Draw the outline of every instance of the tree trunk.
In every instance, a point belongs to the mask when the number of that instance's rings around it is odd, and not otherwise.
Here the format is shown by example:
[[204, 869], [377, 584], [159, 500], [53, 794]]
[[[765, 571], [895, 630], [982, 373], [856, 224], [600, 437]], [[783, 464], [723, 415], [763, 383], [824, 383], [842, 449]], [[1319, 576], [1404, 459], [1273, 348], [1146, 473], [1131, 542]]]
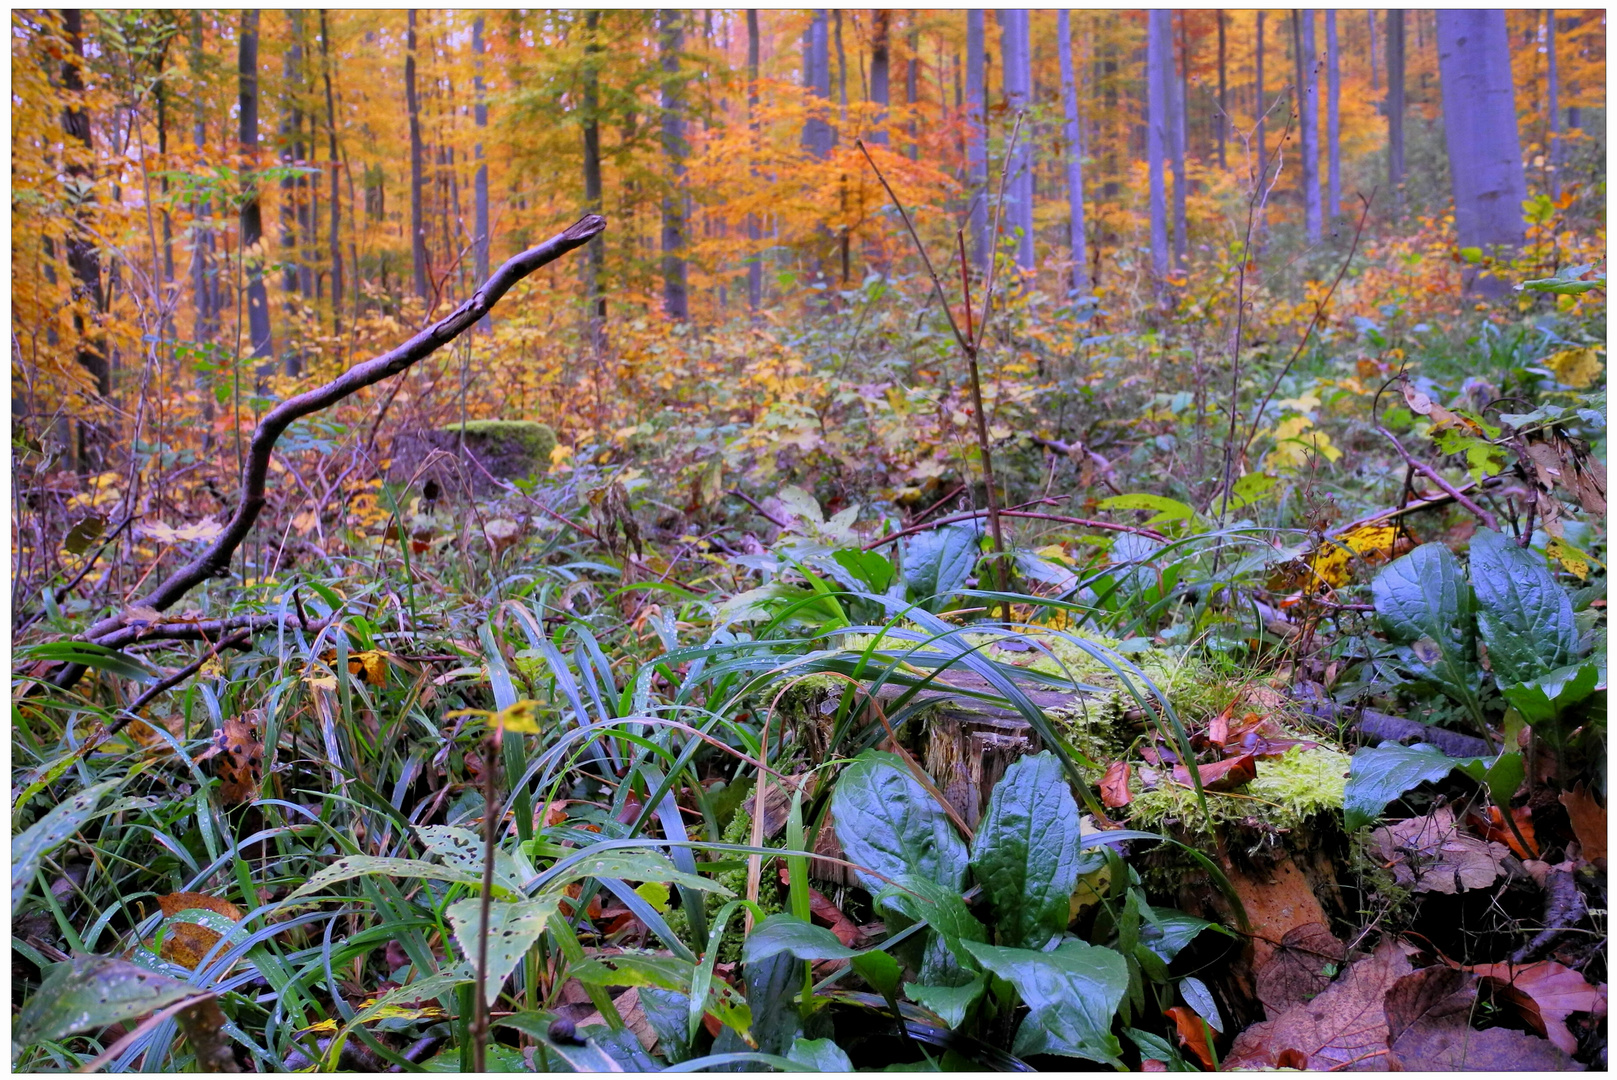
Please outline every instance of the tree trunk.
[[[474, 177], [474, 237], [476, 280], [486, 281], [490, 271], [491, 250], [490, 210], [487, 162], [485, 158], [482, 136], [488, 125], [488, 111], [483, 72], [485, 49], [483, 15], [474, 18], [472, 40], [474, 59], [474, 124], [479, 134], [473, 150], [477, 165]], [[599, 262], [601, 236], [592, 239], [586, 262]], [[597, 175], [596, 201], [590, 204], [592, 213], [600, 213], [599, 179]], [[488, 332], [492, 329], [491, 318], [485, 317], [478, 326], [481, 331]], [[604, 299], [600, 303], [596, 318], [604, 319]], [[595, 123], [595, 116], [590, 112], [590, 123]], [[589, 136], [586, 133], [586, 162]], [[586, 187], [589, 167], [586, 163]]]
[[[1033, 229], [1033, 135], [1030, 123], [1024, 123], [1022, 132], [1012, 150], [1006, 186], [1006, 194], [1010, 204], [1003, 213], [1006, 224], [1018, 232], [1016, 263], [1023, 271], [1031, 273], [1036, 269]], [[1001, 9], [999, 16], [1001, 26], [1003, 83], [1009, 129], [1016, 115], [1030, 109], [1032, 102], [1032, 82], [1029, 14], [1026, 9]]]
[[1146, 57], [1147, 105], [1148, 120], [1146, 133], [1149, 191], [1150, 245], [1153, 272], [1160, 288], [1169, 271], [1169, 250], [1165, 180], [1165, 165], [1170, 139], [1170, 118], [1172, 35], [1172, 11], [1167, 9], [1149, 10]]
[[[262, 218], [256, 186], [250, 175], [257, 162], [258, 146], [258, 95], [257, 74], [259, 10], [243, 11], [238, 54], [239, 100], [239, 144], [246, 161], [244, 183], [248, 195], [240, 210], [240, 249], [244, 253], [262, 241]], [[273, 357], [270, 317], [263, 275], [263, 262], [261, 258], [246, 265], [249, 338], [252, 355], [265, 359]], [[260, 367], [260, 375], [266, 374], [266, 368]]]
[[1559, 78], [1556, 45], [1556, 15], [1553, 9], [1546, 13], [1547, 78], [1547, 169], [1552, 200], [1559, 201], [1561, 188], [1559, 171], [1560, 155]]
[[847, 91], [847, 67], [842, 34], [842, 9], [832, 9], [833, 20], [833, 33], [838, 69], [839, 132], [845, 132], [848, 126], [847, 115], [848, 98]]
[[1301, 157], [1301, 180], [1306, 237], [1309, 243], [1320, 243], [1323, 233], [1319, 175], [1319, 118], [1314, 25], [1314, 12], [1311, 8], [1293, 12], [1293, 38], [1299, 113], [1299, 150]]
[[[1171, 36], [1172, 26], [1170, 11], [1169, 31], [1170, 35], [1166, 74], [1169, 114], [1169, 130], [1171, 161], [1173, 180], [1173, 243], [1174, 263], [1177, 269], [1184, 269], [1188, 253], [1188, 233], [1186, 213], [1186, 177], [1185, 162], [1187, 146], [1186, 117], [1186, 92], [1180, 70], [1175, 63]], [[1188, 53], [1182, 58], [1188, 67]], [[1183, 31], [1183, 11], [1181, 11], [1181, 31]]]
[[1227, 57], [1226, 36], [1226, 12], [1220, 8], [1217, 14], [1218, 65], [1218, 114], [1215, 121], [1218, 160], [1220, 169], [1227, 169], [1226, 143], [1227, 133], [1226, 62]]
[[[196, 311], [193, 335], [199, 343], [211, 342], [217, 331], [216, 315], [218, 308], [215, 275], [212, 262], [214, 247], [213, 232], [203, 224], [211, 219], [211, 202], [205, 201], [193, 207], [193, 216], [199, 223], [194, 232], [193, 283]], [[199, 9], [191, 12], [191, 53], [192, 91], [196, 112], [194, 131], [194, 144], [199, 154], [206, 149], [205, 105], [206, 97], [201, 91], [200, 80], [204, 54], [202, 17]], [[211, 394], [203, 394], [205, 409], [211, 400]]]
[[1340, 63], [1337, 30], [1337, 12], [1333, 9], [1325, 11], [1327, 102], [1327, 134], [1328, 175], [1327, 182], [1328, 197], [1327, 208], [1329, 219], [1334, 223], [1341, 213], [1340, 124]]
[[[599, 69], [601, 50], [599, 39], [600, 11], [588, 10], [585, 16], [586, 43], [582, 93], [583, 175], [587, 213], [602, 213], [603, 188], [599, 125]], [[604, 238], [597, 234], [589, 243], [583, 265], [587, 327], [587, 339], [593, 347], [601, 347], [606, 316], [606, 304], [603, 291], [604, 271]], [[479, 257], [486, 261], [487, 197], [486, 163], [481, 162], [482, 150], [480, 142], [477, 148], [479, 161], [477, 198], [478, 202], [479, 240], [484, 246]], [[477, 79], [479, 126], [486, 126], [486, 107], [483, 103], [481, 77]], [[474, 25], [474, 51], [481, 53], [480, 18]], [[486, 281], [486, 271], [480, 267], [478, 278]]]
[[330, 36], [326, 9], [320, 9], [320, 15], [323, 80], [326, 102], [328, 134], [328, 155], [330, 167], [329, 208], [329, 245], [332, 270], [333, 333], [341, 335], [341, 312], [345, 290], [344, 269], [340, 238], [339, 162], [330, 52]]
[[985, 12], [980, 9], [968, 9], [967, 14], [966, 100], [966, 130], [967, 182], [970, 200], [968, 228], [973, 244], [972, 259], [980, 272], [986, 270], [992, 249], [989, 231], [987, 175], [985, 68]]
[[1379, 91], [1379, 75], [1376, 42], [1376, 13], [1374, 9], [1367, 11], [1368, 27], [1368, 47], [1370, 71], [1370, 88], [1373, 93]]
[[872, 41], [870, 75], [871, 102], [876, 106], [868, 141], [873, 144], [889, 145], [887, 128], [890, 99], [890, 12], [885, 9], [877, 9], [872, 12]]
[[[757, 9], [747, 9], [746, 16], [748, 36], [748, 125], [756, 132], [758, 123], [757, 115], [761, 41]], [[747, 218], [747, 231], [752, 248], [748, 262], [748, 293], [749, 309], [755, 314], [762, 308], [762, 255], [756, 248], [761, 236], [757, 215], [749, 214]]]
[[665, 312], [670, 318], [683, 321], [689, 318], [685, 259], [683, 255], [686, 227], [683, 183], [685, 154], [683, 83], [680, 76], [680, 56], [683, 46], [682, 12], [665, 8], [659, 15], [659, 50], [661, 70], [661, 138], [663, 151], [668, 163], [669, 177], [662, 200], [662, 243]]
[[[916, 10], [911, 10], [909, 14], [909, 32], [907, 40], [909, 52], [906, 68], [906, 103], [911, 109], [911, 116], [908, 127], [909, 143], [909, 155], [912, 160], [918, 160], [917, 124], [914, 115], [914, 108], [918, 103], [919, 75], [919, 63], [918, 54], [920, 41]], [[938, 78], [942, 78], [941, 65]], [[940, 87], [940, 102], [942, 96]]]
[[423, 148], [416, 77], [416, 9], [409, 9], [407, 13], [407, 51], [405, 61], [405, 82], [410, 140], [411, 243], [415, 292], [424, 301], [429, 301], [429, 289], [425, 227], [423, 212]]
[[1403, 204], [1404, 159], [1405, 67], [1405, 11], [1398, 9], [1387, 11], [1387, 105], [1389, 182], [1395, 207], [1401, 209]]
[[[287, 172], [280, 181], [281, 197], [279, 211], [283, 272], [283, 306], [288, 325], [294, 324], [300, 310], [302, 268], [297, 253], [298, 222], [305, 212], [302, 206], [297, 180], [290, 169], [302, 156], [302, 116], [298, 101], [298, 74], [301, 69], [300, 23], [302, 11], [292, 10], [287, 12], [291, 23], [290, 44], [283, 55], [283, 78], [281, 92], [282, 116], [280, 127], [280, 159]], [[284, 358], [284, 372], [291, 377], [299, 376], [301, 369], [301, 358], [295, 349], [289, 348]]]
[[1266, 14], [1262, 9], [1256, 12], [1255, 37], [1255, 82], [1256, 112], [1255, 137], [1257, 148], [1257, 182], [1261, 189], [1267, 182], [1266, 112], [1268, 106], [1266, 100], [1264, 66], [1265, 24]]
[[[1457, 235], [1461, 248], [1479, 248], [1488, 255], [1517, 248], [1525, 241], [1521, 207], [1527, 196], [1518, 131], [1509, 43], [1504, 10], [1445, 9], [1438, 11], [1437, 28], [1445, 139], [1449, 159]], [[1492, 296], [1508, 295], [1509, 283], [1468, 264], [1463, 275], [1465, 289]]]
[[[97, 393], [106, 398], [111, 393], [111, 368], [104, 351], [99, 325], [101, 315], [105, 308], [99, 260], [84, 211], [75, 209], [73, 226], [67, 238], [67, 258], [75, 283], [72, 290], [75, 306], [73, 319], [78, 341], [76, 359], [95, 381]], [[81, 69], [84, 59], [82, 10], [65, 8], [62, 12], [63, 28], [73, 52], [62, 66], [62, 85], [73, 103], [64, 110], [62, 122], [67, 141], [82, 146], [82, 160], [71, 160], [65, 172], [81, 190], [89, 189], [93, 179], [93, 140], [88, 111], [78, 106], [78, 97], [85, 89]]]
[[1072, 48], [1069, 10], [1058, 9], [1057, 44], [1064, 118], [1064, 135], [1067, 166], [1067, 190], [1069, 206], [1069, 233], [1072, 265], [1071, 280], [1072, 295], [1075, 300], [1086, 296], [1089, 291], [1085, 221], [1083, 173], [1083, 151]]
[[[810, 95], [828, 103], [830, 97], [830, 84], [827, 12], [823, 9], [816, 11], [809, 28], [805, 31], [803, 64], [804, 84]], [[804, 122], [803, 145], [814, 156], [822, 160], [829, 157], [832, 147], [832, 131], [823, 110], [817, 105], [812, 115]]]

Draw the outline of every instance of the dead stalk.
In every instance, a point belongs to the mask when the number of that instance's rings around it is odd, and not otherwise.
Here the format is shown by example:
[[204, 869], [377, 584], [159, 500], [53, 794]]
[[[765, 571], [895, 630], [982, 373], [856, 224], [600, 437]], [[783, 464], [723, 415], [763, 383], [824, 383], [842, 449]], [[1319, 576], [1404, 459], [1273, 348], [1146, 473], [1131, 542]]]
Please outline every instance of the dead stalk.
[[483, 789], [484, 802], [484, 836], [485, 844], [476, 964], [473, 1015], [469, 1031], [472, 1046], [473, 1072], [486, 1072], [486, 1045], [489, 1027], [489, 1005], [486, 993], [486, 975], [488, 968], [488, 946], [496, 849], [499, 819], [495, 778], [502, 731], [497, 725], [485, 741]]

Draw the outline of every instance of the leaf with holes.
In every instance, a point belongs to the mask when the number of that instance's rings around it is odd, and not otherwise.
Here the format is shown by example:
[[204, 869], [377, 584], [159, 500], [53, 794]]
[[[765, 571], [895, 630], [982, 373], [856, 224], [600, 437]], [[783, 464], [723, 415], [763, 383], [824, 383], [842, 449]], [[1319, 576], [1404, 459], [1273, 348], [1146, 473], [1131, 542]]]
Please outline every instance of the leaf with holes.
[[27, 1046], [99, 1029], [133, 1019], [200, 992], [197, 988], [115, 958], [100, 956], [76, 956], [69, 961], [55, 965], [34, 995], [25, 1003], [14, 1024], [13, 1041], [15, 1046]]
[[[431, 854], [435, 855], [446, 865], [469, 874], [475, 874], [480, 882], [483, 873], [485, 845], [482, 837], [469, 829], [451, 826], [425, 826], [418, 830], [419, 839]], [[495, 883], [514, 894], [522, 892], [523, 874], [510, 854], [496, 848], [495, 857]]]
[[31, 884], [43, 857], [71, 837], [96, 815], [96, 809], [102, 798], [122, 784], [123, 780], [108, 780], [89, 787], [48, 811], [37, 821], [13, 840], [12, 869], [12, 899], [14, 912]]
[[487, 964], [484, 974], [484, 988], [488, 1004], [492, 1007], [504, 982], [544, 931], [547, 921], [557, 910], [559, 896], [547, 895], [536, 899], [491, 903], [488, 928], [483, 927], [481, 898], [470, 898], [453, 903], [447, 911], [457, 942], [469, 964], [477, 964], [481, 938], [487, 941]]
[[[482, 881], [481, 871], [475, 873], [422, 860], [361, 855], [346, 857], [318, 872], [289, 896], [288, 901], [319, 892], [337, 882], [361, 876], [385, 876], [395, 878], [419, 878], [480, 885]], [[502, 893], [503, 888], [496, 877], [496, 894]]]

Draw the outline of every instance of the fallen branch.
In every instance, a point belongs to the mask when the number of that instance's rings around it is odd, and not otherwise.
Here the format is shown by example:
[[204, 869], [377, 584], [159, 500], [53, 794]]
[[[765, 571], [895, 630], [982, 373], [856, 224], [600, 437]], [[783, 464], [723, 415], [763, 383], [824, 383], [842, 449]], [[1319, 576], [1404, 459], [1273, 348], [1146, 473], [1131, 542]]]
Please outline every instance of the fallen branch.
[[[1400, 507], [1376, 512], [1333, 529], [1327, 533], [1327, 537], [1337, 537], [1362, 527], [1386, 523], [1409, 514], [1448, 505], [1455, 501], [1455, 496], [1444, 492], [1435, 497], [1420, 499]], [[1497, 486], [1503, 482], [1502, 476], [1486, 477], [1480, 484], [1473, 481], [1459, 487], [1455, 491], [1461, 495], [1479, 487], [1486, 489]]]
[[[97, 643], [114, 649], [138, 642], [175, 641], [213, 641], [238, 630], [246, 630], [252, 633], [280, 628], [289, 621], [277, 615], [246, 615], [213, 620], [124, 625], [99, 639]], [[324, 628], [329, 620], [318, 620], [304, 623], [301, 628], [309, 632], [317, 633]]]
[[[372, 385], [408, 369], [478, 323], [511, 288], [538, 269], [580, 247], [606, 228], [606, 219], [590, 213], [549, 240], [508, 260], [466, 301], [449, 314], [388, 353], [357, 365], [328, 383], [284, 401], [266, 414], [254, 432], [244, 470], [241, 501], [233, 518], [207, 550], [174, 573], [134, 606], [165, 611], [208, 577], [227, 575], [230, 560], [249, 534], [265, 504], [265, 490], [271, 453], [279, 437], [296, 421], [327, 408]], [[82, 638], [99, 644], [125, 627], [124, 616], [118, 614], [94, 624]], [[86, 669], [76, 664], [66, 667], [54, 682], [63, 689], [75, 685]]]
[[1395, 435], [1378, 423], [1374, 429], [1389, 441], [1408, 466], [1434, 483], [1451, 499], [1476, 516], [1481, 523], [1493, 531], [1499, 531], [1496, 517], [1456, 488], [1433, 468], [1411, 455], [1402, 445]]

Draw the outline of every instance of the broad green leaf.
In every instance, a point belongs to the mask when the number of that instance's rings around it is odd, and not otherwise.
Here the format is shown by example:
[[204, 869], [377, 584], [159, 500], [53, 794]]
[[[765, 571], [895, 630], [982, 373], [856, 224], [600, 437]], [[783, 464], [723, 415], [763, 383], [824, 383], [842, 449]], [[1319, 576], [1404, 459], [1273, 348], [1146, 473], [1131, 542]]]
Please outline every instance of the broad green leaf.
[[1441, 780], [1460, 763], [1429, 744], [1419, 743], [1409, 747], [1388, 742], [1375, 747], [1361, 748], [1353, 755], [1350, 773], [1344, 792], [1345, 827], [1351, 831], [1371, 823], [1380, 816], [1386, 805], [1423, 782]]
[[1566, 710], [1584, 701], [1604, 684], [1604, 672], [1597, 658], [1558, 668], [1526, 683], [1502, 687], [1502, 695], [1532, 724], [1540, 724], [1557, 719]]
[[610, 954], [598, 954], [582, 962], [568, 965], [568, 975], [587, 985], [618, 987], [654, 987], [684, 993], [689, 991], [695, 966], [692, 962], [666, 954], [624, 951]]
[[1021, 1057], [1039, 1053], [1059, 1054], [1117, 1065], [1122, 1048], [1110, 1029], [1129, 982], [1128, 967], [1123, 957], [1112, 950], [1070, 938], [1050, 953], [999, 947], [972, 942], [965, 946], [984, 968], [1013, 985], [1030, 1012], [1018, 1029], [1011, 1052]]
[[1595, 264], [1585, 264], [1576, 266], [1564, 267], [1554, 276], [1550, 278], [1526, 280], [1515, 287], [1520, 291], [1530, 291], [1561, 295], [1575, 295], [1597, 289], [1604, 290], [1606, 286], [1606, 274], [1599, 273], [1589, 280], [1582, 280], [1582, 274], [1594, 272]]
[[892, 564], [878, 552], [852, 549], [841, 549], [833, 552], [832, 559], [872, 593], [886, 593], [894, 578], [894, 570]]
[[80, 955], [56, 965], [16, 1017], [12, 1036], [14, 1049], [96, 1030], [138, 1017], [203, 991], [193, 986], [112, 957]]
[[828, 1072], [849, 1073], [853, 1071], [853, 1066], [845, 1051], [831, 1039], [820, 1039], [810, 1040], [797, 1038], [786, 1055], [791, 1062], [808, 1066], [818, 1072]]
[[1079, 813], [1059, 761], [1048, 751], [1013, 762], [995, 788], [972, 844], [971, 869], [990, 900], [996, 941], [1004, 945], [1041, 950], [1066, 930], [1072, 893], [1078, 876], [1080, 826]]
[[920, 982], [930, 985], [960, 985], [970, 980], [977, 968], [976, 962], [963, 946], [965, 941], [986, 942], [989, 934], [967, 907], [958, 888], [952, 888], [915, 875], [904, 875], [875, 896], [875, 908], [898, 912], [911, 923], [925, 921], [930, 927], [919, 974]]
[[937, 612], [963, 587], [975, 567], [979, 553], [979, 527], [972, 523], [959, 523], [917, 534], [906, 541], [904, 553], [904, 578], [910, 597], [928, 611]]
[[96, 815], [96, 809], [103, 797], [123, 783], [123, 778], [98, 783], [81, 791], [48, 811], [36, 822], [13, 839], [12, 868], [12, 901], [14, 913], [34, 879], [42, 858], [72, 836]]
[[[419, 829], [418, 834], [424, 846], [447, 865], [476, 875], [481, 881], [484, 859], [484, 839], [470, 829], [448, 826], [427, 826]], [[523, 880], [516, 863], [509, 854], [496, 848], [495, 859], [495, 882], [513, 893], [521, 893]]]
[[1259, 501], [1272, 492], [1278, 483], [1278, 477], [1265, 473], [1250, 473], [1239, 478], [1231, 487], [1229, 506], [1229, 510], [1237, 511]]
[[532, 1011], [494, 1019], [494, 1025], [508, 1027], [529, 1036], [542, 1045], [553, 1066], [558, 1060], [573, 1072], [588, 1073], [615, 1073], [624, 1071], [620, 1065], [593, 1040], [586, 1039], [584, 1045], [558, 1044], [550, 1038], [550, 1026], [558, 1017], [552, 1013]]
[[1493, 803], [1500, 808], [1508, 808], [1511, 799], [1520, 788], [1525, 778], [1526, 771], [1523, 756], [1517, 752], [1502, 752], [1491, 762], [1484, 758], [1475, 758], [1457, 761], [1456, 765], [1470, 777], [1488, 788]]
[[1152, 525], [1175, 521], [1194, 521], [1196, 514], [1194, 508], [1184, 502], [1163, 496], [1143, 493], [1129, 493], [1101, 500], [1097, 505], [1103, 510], [1151, 510], [1157, 513], [1144, 524]]
[[1215, 932], [1229, 934], [1228, 930], [1216, 923], [1189, 915], [1176, 909], [1155, 907], [1150, 907], [1148, 916], [1141, 929], [1141, 940], [1148, 948], [1165, 962], [1170, 962], [1201, 933], [1208, 930]]
[[[337, 882], [360, 876], [385, 876], [395, 878], [419, 878], [480, 885], [482, 881], [481, 872], [472, 872], [422, 860], [363, 855], [346, 856], [320, 871], [287, 897], [288, 901], [320, 891]], [[496, 878], [496, 894], [504, 891]]]
[[938, 1015], [951, 1029], [959, 1027], [964, 1022], [973, 1003], [981, 997], [987, 985], [986, 977], [979, 973], [962, 986], [929, 986], [906, 982], [903, 986], [908, 997]]
[[1180, 981], [1179, 988], [1184, 1001], [1216, 1032], [1223, 1033], [1224, 1029], [1222, 1018], [1216, 1002], [1207, 986], [1199, 978], [1187, 977]]
[[1453, 554], [1441, 543], [1427, 543], [1388, 565], [1373, 579], [1372, 593], [1377, 616], [1391, 639], [1411, 646], [1403, 653], [1405, 662], [1414, 673], [1437, 684], [1446, 692], [1467, 705], [1474, 705], [1480, 673], [1473, 661], [1475, 650], [1474, 604], [1471, 591]]
[[450, 905], [447, 911], [456, 939], [469, 965], [477, 962], [481, 939], [487, 939], [487, 965], [483, 973], [487, 1003], [492, 1007], [504, 982], [544, 931], [548, 920], [558, 909], [559, 895], [548, 894], [539, 898], [514, 901], [491, 901], [488, 926], [483, 926], [481, 897], [468, 898]]
[[808, 525], [819, 527], [825, 524], [822, 510], [814, 496], [798, 486], [789, 485], [778, 491], [777, 498], [793, 515]]
[[888, 953], [879, 949], [873, 949], [853, 957], [850, 962], [853, 970], [881, 995], [888, 997], [895, 995], [902, 976], [902, 969], [896, 960]]
[[783, 952], [804, 961], [852, 959], [859, 951], [845, 947], [829, 929], [814, 925], [788, 913], [777, 913], [771, 915], [752, 930], [744, 942], [741, 957], [743, 964], [760, 963]]
[[[847, 859], [890, 880], [911, 874], [960, 890], [968, 864], [967, 849], [942, 807], [914, 780], [898, 756], [872, 750], [863, 752], [838, 778], [831, 801], [836, 834]], [[856, 872], [861, 884], [874, 895], [884, 887], [885, 881], [861, 870]]]
[[1470, 559], [1471, 578], [1478, 605], [1479, 630], [1496, 682], [1502, 687], [1531, 680], [1572, 662], [1578, 647], [1578, 633], [1568, 593], [1558, 585], [1539, 553], [1520, 547], [1492, 530], [1480, 527], [1471, 542]]
[[1478, 483], [1485, 477], [1502, 471], [1508, 465], [1508, 458], [1504, 450], [1490, 441], [1457, 428], [1447, 427], [1433, 432], [1432, 438], [1439, 451], [1446, 455], [1465, 455], [1469, 476]]

